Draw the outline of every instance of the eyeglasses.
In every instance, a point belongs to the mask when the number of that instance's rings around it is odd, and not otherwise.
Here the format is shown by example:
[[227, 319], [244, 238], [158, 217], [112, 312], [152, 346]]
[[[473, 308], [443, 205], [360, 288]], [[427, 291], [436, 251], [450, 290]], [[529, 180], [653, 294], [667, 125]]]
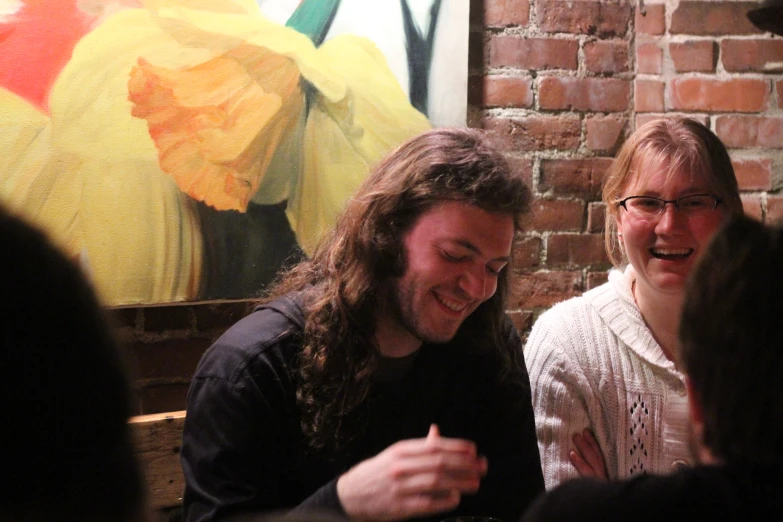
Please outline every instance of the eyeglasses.
[[622, 207], [628, 212], [639, 217], [655, 217], [663, 213], [667, 204], [673, 204], [678, 211], [686, 215], [697, 215], [709, 212], [715, 209], [723, 200], [714, 196], [706, 194], [696, 194], [687, 196], [672, 200], [664, 200], [659, 198], [648, 196], [631, 196], [617, 201], [617, 205]]

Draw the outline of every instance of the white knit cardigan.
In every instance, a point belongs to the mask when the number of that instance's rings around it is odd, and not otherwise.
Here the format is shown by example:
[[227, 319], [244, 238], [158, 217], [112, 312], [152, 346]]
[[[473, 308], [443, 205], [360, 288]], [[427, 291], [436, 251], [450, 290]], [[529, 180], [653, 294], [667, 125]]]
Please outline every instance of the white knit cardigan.
[[567, 456], [574, 447], [572, 436], [587, 427], [593, 431], [604, 455], [610, 478], [625, 478], [643, 473], [667, 473], [682, 465], [691, 465], [688, 443], [687, 402], [684, 375], [668, 360], [645, 324], [631, 292], [631, 285], [636, 273], [629, 267], [623, 272], [612, 269], [607, 283], [580, 296], [558, 304], [543, 314], [534, 325], [524, 352], [531, 383], [540, 455], [547, 489], [579, 475]]

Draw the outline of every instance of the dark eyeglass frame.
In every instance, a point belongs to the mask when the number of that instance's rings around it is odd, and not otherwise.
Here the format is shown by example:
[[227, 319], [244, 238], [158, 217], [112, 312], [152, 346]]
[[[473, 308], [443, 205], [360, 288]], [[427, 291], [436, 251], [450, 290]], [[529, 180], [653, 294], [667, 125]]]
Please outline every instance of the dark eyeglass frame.
[[655, 215], [663, 214], [667, 204], [673, 204], [678, 212], [680, 211], [680, 201], [695, 197], [707, 197], [713, 199], [714, 203], [712, 207], [705, 210], [713, 210], [724, 201], [723, 199], [711, 194], [692, 194], [690, 195], [671, 200], [666, 200], [651, 196], [630, 196], [616, 202], [617, 207], [622, 206], [626, 211], [630, 211], [626, 205], [627, 201], [635, 199], [646, 199], [658, 201], [662, 203], [660, 210]]

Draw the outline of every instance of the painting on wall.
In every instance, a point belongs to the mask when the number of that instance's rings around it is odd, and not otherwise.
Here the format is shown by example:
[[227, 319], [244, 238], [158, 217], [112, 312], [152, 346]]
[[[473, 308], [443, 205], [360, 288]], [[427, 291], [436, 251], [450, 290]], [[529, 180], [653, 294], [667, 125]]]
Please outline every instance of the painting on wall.
[[321, 234], [330, 228], [346, 199], [356, 190], [371, 166], [396, 145], [430, 127], [465, 125], [469, 0], [0, 0], [0, 204], [39, 225], [91, 278], [105, 303], [113, 306], [247, 298], [256, 296], [281, 268], [311, 253]]

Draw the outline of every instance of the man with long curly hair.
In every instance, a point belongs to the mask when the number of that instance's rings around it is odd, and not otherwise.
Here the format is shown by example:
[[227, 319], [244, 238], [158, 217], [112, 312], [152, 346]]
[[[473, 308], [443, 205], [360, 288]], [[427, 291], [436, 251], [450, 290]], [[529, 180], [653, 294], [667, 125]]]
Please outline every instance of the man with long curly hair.
[[400, 145], [378, 165], [347, 206], [333, 231], [320, 243], [313, 256], [285, 274], [261, 306], [226, 332], [200, 361], [189, 395], [182, 454], [186, 485], [184, 504], [186, 522], [206, 521], [277, 510], [291, 510], [299, 518], [318, 510], [353, 519], [388, 520], [473, 514], [515, 520], [543, 486], [528, 380], [519, 336], [504, 312], [513, 240], [530, 195], [521, 178], [479, 130], [437, 128]]

